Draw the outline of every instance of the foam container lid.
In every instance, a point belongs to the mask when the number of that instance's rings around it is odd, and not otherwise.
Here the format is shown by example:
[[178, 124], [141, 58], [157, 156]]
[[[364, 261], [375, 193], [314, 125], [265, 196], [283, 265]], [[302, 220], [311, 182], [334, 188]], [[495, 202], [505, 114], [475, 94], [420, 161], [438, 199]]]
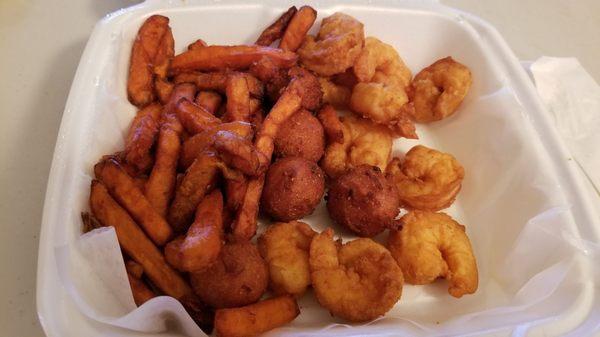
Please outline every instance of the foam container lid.
[[[466, 227], [478, 262], [480, 282], [477, 293], [458, 299], [449, 296], [444, 279], [427, 286], [405, 285], [401, 299], [387, 315], [367, 324], [351, 324], [335, 318], [318, 305], [310, 291], [300, 300], [301, 314], [294, 322], [266, 334], [270, 336], [465, 335], [579, 335], [596, 327], [600, 312], [596, 291], [600, 261], [599, 219], [585, 193], [580, 175], [537, 98], [533, 85], [496, 29], [476, 17], [433, 2], [349, 1], [339, 5], [331, 1], [306, 2], [320, 14], [313, 30], [317, 30], [321, 19], [340, 10], [363, 21], [366, 33], [394, 46], [413, 73], [448, 55], [471, 68], [474, 85], [456, 114], [437, 123], [417, 126], [418, 140], [395, 139], [393, 155], [400, 156], [417, 143], [453, 154], [465, 168], [466, 176], [456, 203], [446, 211]], [[200, 37], [210, 44], [251, 44], [261, 31], [292, 4], [299, 6], [305, 3], [221, 1], [212, 2], [151, 0], [109, 15], [97, 24], [82, 56], [63, 115], [46, 193], [39, 249], [37, 291], [38, 314], [47, 336], [203, 336], [177, 301], [164, 295], [135, 308], [114, 231], [110, 227], [81, 236], [80, 212], [88, 209], [88, 196], [93, 164], [103, 155], [123, 148], [125, 132], [136, 110], [127, 100], [125, 87], [131, 44], [141, 23], [152, 14], [168, 15], [174, 36], [176, 54]], [[332, 225], [345, 240], [354, 236], [331, 224], [323, 204], [305, 220], [318, 231]], [[376, 238], [384, 243], [386, 234]]]

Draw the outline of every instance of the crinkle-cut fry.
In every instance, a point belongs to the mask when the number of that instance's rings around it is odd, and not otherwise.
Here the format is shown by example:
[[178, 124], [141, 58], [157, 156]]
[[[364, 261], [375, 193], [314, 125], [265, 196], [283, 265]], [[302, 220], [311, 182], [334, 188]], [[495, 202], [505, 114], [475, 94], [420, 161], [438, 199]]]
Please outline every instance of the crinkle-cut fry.
[[213, 128], [222, 123], [221, 120], [211, 114], [203, 108], [184, 98], [179, 101], [176, 106], [177, 116], [186, 131], [193, 135]]
[[214, 91], [210, 91], [200, 91], [197, 95], [195, 101], [196, 104], [202, 107], [211, 114], [215, 115], [219, 109], [222, 103], [222, 99], [221, 95]]
[[187, 49], [190, 50], [194, 50], [206, 47], [208, 44], [202, 39], [198, 39], [192, 43], [188, 45]]
[[301, 45], [307, 33], [315, 22], [317, 15], [317, 11], [313, 8], [309, 6], [302, 6], [293, 17], [285, 30], [279, 46], [282, 50], [295, 52]]
[[239, 121], [249, 121], [251, 116], [250, 97], [249, 87], [245, 77], [239, 74], [233, 74], [228, 77], [226, 92], [226, 96], [227, 100], [226, 105], [226, 111], [222, 118], [224, 122]]
[[150, 150], [154, 143], [158, 132], [158, 126], [162, 107], [158, 104], [150, 104], [138, 112], [131, 123], [125, 142], [125, 159], [128, 164], [132, 165], [139, 171], [143, 172], [151, 167], [153, 160]]
[[261, 46], [270, 46], [274, 42], [279, 39], [284, 35], [286, 28], [296, 13], [297, 9], [294, 5], [285, 12], [274, 22], [264, 30], [254, 44]]
[[226, 72], [228, 71], [203, 73], [193, 71], [195, 72], [187, 72], [176, 75], [174, 79], [174, 83], [192, 83], [196, 85], [199, 90], [214, 90], [225, 95], [228, 79], [231, 74], [240, 74], [246, 79], [251, 96], [258, 98], [262, 97], [264, 94], [264, 87], [260, 80], [248, 73]]
[[158, 77], [155, 81], [154, 86], [155, 84], [155, 90], [159, 100], [162, 104], [167, 104], [172, 93], [174, 88], [174, 84], [164, 79], [160, 79]]
[[146, 183], [144, 192], [147, 199], [157, 212], [164, 218], [166, 218], [168, 207], [174, 193], [176, 180], [178, 162], [181, 145], [180, 138], [177, 132], [167, 123], [161, 127], [156, 154], [156, 160], [147, 183]]
[[262, 152], [258, 151], [250, 141], [232, 132], [226, 131], [218, 131], [214, 137], [214, 147], [217, 151], [225, 163], [229, 166], [236, 169], [249, 176], [257, 176], [265, 172], [270, 162]]
[[134, 301], [137, 306], [140, 306], [147, 301], [157, 296], [141, 279], [137, 278], [133, 275], [127, 271], [127, 274], [131, 290], [133, 295]]
[[146, 20], [140, 28], [133, 44], [131, 53], [127, 86], [127, 90], [129, 101], [138, 107], [142, 107], [150, 103], [154, 100], [154, 91], [153, 82], [154, 78], [153, 69], [153, 64], [164, 35], [170, 30], [168, 18], [160, 15], [153, 15]]
[[158, 79], [166, 79], [168, 74], [169, 65], [174, 55], [174, 40], [171, 29], [168, 25], [166, 30], [162, 37], [155, 56], [153, 62], [153, 71]]
[[[293, 80], [281, 96], [264, 121], [257, 135], [255, 142], [255, 147], [264, 154], [269, 162], [271, 159], [274, 147], [274, 140], [277, 134], [278, 130], [286, 120], [296, 112], [300, 108], [302, 99], [298, 94], [295, 85]], [[245, 196], [232, 224], [232, 240], [237, 241], [246, 241], [251, 239], [256, 232], [259, 206], [259, 201], [261, 196], [265, 178], [265, 174], [262, 174], [249, 180]]]
[[107, 189], [99, 180], [93, 180], [91, 186], [90, 203], [90, 207], [94, 215], [100, 222], [106, 226], [111, 226], [115, 228], [119, 244], [125, 253], [142, 266], [145, 274], [158, 288], [166, 294], [177, 299], [190, 298], [195, 297], [191, 288], [183, 278], [165, 262], [163, 255], [125, 210], [112, 198]]
[[104, 184], [111, 194], [131, 215], [144, 229], [147, 234], [157, 245], [162, 246], [169, 240], [172, 234], [171, 228], [162, 216], [156, 211], [145, 197], [141, 190], [136, 186], [132, 178], [124, 171], [116, 160], [112, 159], [107, 159], [95, 165], [94, 170], [96, 177]]
[[182, 232], [186, 230], [190, 224], [197, 206], [206, 194], [208, 192], [214, 188], [220, 168], [220, 160], [214, 153], [208, 152], [204, 152], [198, 156], [191, 166], [187, 169], [184, 177], [176, 190], [175, 197], [169, 209], [168, 218], [169, 224], [173, 227], [176, 232]]
[[125, 262], [126, 271], [133, 276], [138, 279], [142, 277], [143, 273], [143, 267], [138, 263], [133, 260], [129, 259], [128, 258]]
[[298, 305], [294, 297], [290, 295], [284, 295], [257, 302], [257, 303], [238, 308], [220, 309], [216, 311], [214, 324], [217, 336], [224, 337], [239, 337], [254, 336], [281, 326], [294, 320], [300, 313]]
[[288, 68], [296, 64], [298, 56], [295, 53], [281, 50], [282, 49], [261, 46], [251, 45], [223, 46], [213, 45], [198, 49], [184, 52], [174, 57], [171, 63], [170, 69], [170, 73], [175, 75], [183, 72], [192, 71], [208, 71], [239, 70], [247, 69], [252, 63], [264, 56], [270, 57], [281, 67]]
[[206, 150], [211, 149], [214, 143], [214, 137], [217, 132], [222, 131], [230, 131], [248, 140], [251, 140], [253, 136], [253, 129], [251, 123], [241, 122], [233, 122], [229, 123], [222, 123], [209, 130], [196, 134], [183, 143], [180, 160], [180, 165], [183, 169], [187, 169], [191, 165], [198, 155]]
[[317, 114], [317, 117], [323, 126], [327, 139], [328, 143], [343, 143], [343, 125], [339, 118], [335, 109], [329, 104], [324, 104]]
[[200, 203], [196, 211], [195, 220], [188, 230], [184, 240], [181, 244], [179, 252], [182, 269], [189, 272], [197, 271], [207, 267], [215, 261], [219, 255], [222, 247], [223, 231], [223, 198], [220, 191], [216, 189], [205, 197]]
[[166, 261], [170, 266], [179, 271], [183, 272], [184, 270], [181, 262], [180, 253], [179, 255], [181, 245], [185, 239], [185, 235], [181, 235], [166, 244], [164, 248], [164, 256]]

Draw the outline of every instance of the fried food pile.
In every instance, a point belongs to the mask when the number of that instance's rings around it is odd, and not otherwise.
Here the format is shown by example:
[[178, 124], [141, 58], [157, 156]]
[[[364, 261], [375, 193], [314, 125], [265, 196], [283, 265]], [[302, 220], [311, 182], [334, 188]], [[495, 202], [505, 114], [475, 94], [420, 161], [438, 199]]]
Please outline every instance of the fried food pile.
[[[427, 284], [439, 278], [448, 279], [450, 296], [459, 297], [477, 291], [478, 275], [474, 254], [464, 227], [444, 213], [434, 213], [451, 206], [460, 190], [465, 172], [454, 156], [418, 144], [401, 157], [391, 158], [394, 139], [417, 138], [415, 123], [430, 123], [453, 115], [467, 94], [472, 81], [469, 69], [447, 56], [413, 76], [394, 47], [374, 37], [365, 37], [363, 24], [352, 16], [338, 12], [322, 20], [317, 35], [306, 35], [317, 19], [317, 11], [309, 6], [292, 7], [265, 29], [253, 45], [210, 45], [200, 38], [176, 55], [168, 17], [154, 14], [143, 23], [133, 43], [127, 81], [127, 99], [139, 109], [127, 132], [124, 149], [101, 157], [95, 166], [89, 201], [91, 214], [82, 214], [86, 231], [101, 226], [114, 226], [122, 250], [135, 303], [139, 305], [161, 294], [177, 298], [203, 330], [209, 332], [214, 328], [218, 336], [253, 336], [293, 321], [300, 313], [297, 301], [311, 286], [319, 303], [334, 315], [352, 322], [365, 322], [386, 314], [400, 299], [404, 283]], [[335, 239], [333, 227], [320, 232], [300, 220], [311, 214], [324, 199], [332, 222], [361, 237], [344, 243]], [[275, 221], [256, 239], [259, 214]], [[389, 229], [387, 247], [371, 238]], [[409, 212], [398, 220], [402, 207]]]

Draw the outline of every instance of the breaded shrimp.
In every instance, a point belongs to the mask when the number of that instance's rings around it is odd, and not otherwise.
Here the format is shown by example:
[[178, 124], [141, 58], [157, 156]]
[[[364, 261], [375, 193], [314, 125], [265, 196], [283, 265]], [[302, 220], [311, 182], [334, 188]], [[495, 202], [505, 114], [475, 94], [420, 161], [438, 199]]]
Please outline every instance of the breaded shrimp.
[[448, 279], [450, 285], [448, 291], [453, 296], [458, 298], [465, 294], [473, 294], [478, 288], [478, 272], [475, 257], [468, 237], [465, 232], [465, 227], [454, 220], [446, 214], [421, 211], [412, 211], [401, 218], [402, 228], [398, 231], [391, 231], [389, 238], [388, 247], [401, 268], [407, 282], [413, 284], [427, 284], [433, 282], [436, 278], [441, 277]]
[[400, 298], [403, 284], [402, 272], [388, 250], [371, 239], [361, 238], [347, 243], [339, 248], [333, 240], [333, 230], [329, 228], [312, 239], [309, 260], [312, 284], [319, 303], [333, 314], [350, 321], [359, 322], [371, 320], [383, 315], [392, 308]]

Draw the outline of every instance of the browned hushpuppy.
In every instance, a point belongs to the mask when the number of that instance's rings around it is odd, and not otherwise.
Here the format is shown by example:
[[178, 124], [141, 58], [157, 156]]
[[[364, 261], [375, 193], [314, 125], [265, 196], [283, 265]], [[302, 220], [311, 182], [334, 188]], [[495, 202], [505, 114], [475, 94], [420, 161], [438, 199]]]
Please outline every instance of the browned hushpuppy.
[[254, 244], [247, 242], [233, 243], [224, 245], [217, 261], [208, 268], [198, 272], [190, 273], [193, 290], [206, 304], [214, 308], [227, 308], [244, 306], [258, 301], [267, 289], [269, 277], [267, 265]]
[[299, 157], [287, 157], [279, 160], [271, 165], [267, 173], [261, 203], [262, 209], [269, 215], [275, 219], [281, 221], [289, 221], [301, 218], [312, 213], [323, 197], [325, 186], [324, 173], [316, 163]]
[[316, 162], [323, 156], [325, 145], [324, 129], [318, 119], [311, 114], [308, 110], [301, 109], [287, 120], [284, 126], [280, 129], [274, 142], [276, 156], [281, 157], [291, 157], [295, 156], [304, 158], [311, 161]]
[[358, 235], [366, 237], [371, 237], [380, 233], [386, 228], [391, 226], [399, 210], [400, 202], [395, 186], [389, 182], [378, 167], [367, 165], [361, 165], [347, 172], [332, 183], [327, 196], [327, 208], [332, 219], [337, 223], [345, 226]]

